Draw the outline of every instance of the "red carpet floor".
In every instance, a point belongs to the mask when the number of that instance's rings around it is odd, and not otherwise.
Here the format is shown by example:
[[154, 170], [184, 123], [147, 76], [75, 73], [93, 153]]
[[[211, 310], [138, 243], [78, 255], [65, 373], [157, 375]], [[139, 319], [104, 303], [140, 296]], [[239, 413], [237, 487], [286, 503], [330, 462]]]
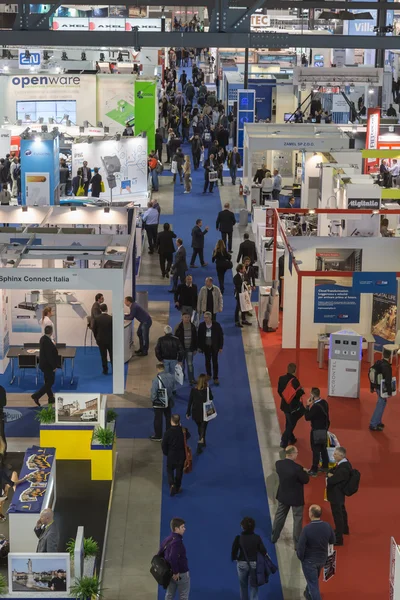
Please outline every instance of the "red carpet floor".
[[[338, 548], [337, 575], [327, 583], [321, 582], [321, 591], [325, 600], [353, 600], [358, 597], [367, 600], [382, 600], [389, 597], [389, 571], [390, 539], [392, 535], [400, 544], [400, 396], [388, 401], [383, 420], [386, 426], [384, 432], [375, 433], [368, 430], [369, 420], [376, 404], [376, 394], [369, 393], [368, 372], [369, 366], [364, 357], [363, 363], [360, 399], [328, 398], [330, 407], [331, 429], [337, 436], [341, 445], [347, 449], [348, 458], [361, 473], [361, 483], [359, 493], [346, 500], [351, 536], [345, 536], [345, 545]], [[279, 376], [285, 373], [288, 362], [295, 361], [295, 351], [281, 348], [281, 329], [274, 333], [261, 333], [266, 360], [273, 389], [281, 430], [284, 424], [283, 415], [279, 409], [280, 402], [276, 390]], [[328, 373], [327, 358], [323, 369], [319, 369], [316, 357], [316, 350], [301, 351], [300, 380], [307, 394], [312, 386], [320, 387], [322, 398], [327, 398], [327, 383]], [[329, 505], [324, 499], [325, 478], [320, 474], [317, 479], [312, 479], [306, 487], [306, 510], [314, 502], [323, 507], [323, 518], [333, 524]], [[311, 453], [309, 444], [310, 426], [303, 418], [297, 426], [295, 434], [298, 439], [299, 463], [309, 468], [311, 464]], [[304, 522], [309, 522], [306, 514]]]

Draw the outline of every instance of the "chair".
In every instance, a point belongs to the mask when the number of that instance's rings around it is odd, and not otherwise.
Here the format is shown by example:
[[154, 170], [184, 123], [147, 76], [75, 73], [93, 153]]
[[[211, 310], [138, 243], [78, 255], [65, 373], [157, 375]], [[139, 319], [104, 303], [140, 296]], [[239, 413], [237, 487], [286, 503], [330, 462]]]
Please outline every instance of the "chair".
[[66, 347], [66, 343], [56, 343], [56, 348], [59, 349], [65, 349]]
[[40, 344], [37, 342], [31, 343], [32, 342], [28, 343], [24, 343], [23, 346], [25, 348], [39, 348]]
[[[61, 385], [63, 385], [64, 381], [64, 377], [65, 361], [64, 357], [59, 355], [58, 357], [58, 361], [57, 368], [59, 368], [61, 371]], [[66, 344], [60, 344], [60, 346], [57, 343], [57, 347], [62, 347], [66, 347]]]
[[35, 369], [35, 376], [36, 386], [38, 383], [38, 357], [35, 355], [18, 355], [18, 367], [19, 371], [18, 380], [18, 385], [20, 385], [20, 371], [23, 370], [25, 376], [25, 369]]

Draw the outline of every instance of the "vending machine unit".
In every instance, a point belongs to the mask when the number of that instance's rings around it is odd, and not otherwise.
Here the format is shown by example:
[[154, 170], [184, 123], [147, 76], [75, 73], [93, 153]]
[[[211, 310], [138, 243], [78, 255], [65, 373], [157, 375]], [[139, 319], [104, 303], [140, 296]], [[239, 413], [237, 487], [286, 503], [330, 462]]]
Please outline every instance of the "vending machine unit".
[[360, 380], [362, 353], [362, 336], [352, 330], [343, 330], [330, 334], [329, 355], [328, 395], [335, 397], [359, 398]]

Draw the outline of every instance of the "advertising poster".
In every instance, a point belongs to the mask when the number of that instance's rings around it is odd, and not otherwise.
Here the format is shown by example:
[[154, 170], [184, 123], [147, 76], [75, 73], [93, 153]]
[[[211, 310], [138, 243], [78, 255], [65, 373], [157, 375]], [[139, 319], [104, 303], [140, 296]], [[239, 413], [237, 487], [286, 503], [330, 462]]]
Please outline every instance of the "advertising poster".
[[342, 324], [355, 323], [359, 323], [360, 319], [360, 294], [352, 289], [352, 277], [345, 277], [341, 278], [316, 279], [315, 284], [314, 307], [314, 323], [328, 323], [333, 324], [338, 323]]
[[324, 248], [322, 249], [316, 249], [316, 258], [315, 271], [362, 271], [362, 249], [334, 249]]
[[131, 121], [135, 115], [134, 83], [135, 79], [133, 75], [121, 75], [113, 79], [112, 84], [109, 75], [97, 75], [97, 120], [102, 122], [104, 125], [119, 131], [122, 131], [127, 121]]
[[380, 293], [378, 294], [373, 294], [372, 317], [372, 324], [371, 331], [375, 339], [375, 350], [382, 350], [383, 345], [394, 342], [395, 340], [397, 328], [396, 326], [397, 320], [397, 295], [393, 294]]
[[56, 400], [56, 423], [73, 423], [77, 424], [92, 423], [99, 423], [100, 399], [100, 395], [90, 394], [66, 394], [62, 396], [57, 395]]
[[0, 157], [5, 157], [8, 152], [9, 154], [11, 147], [11, 131], [6, 129], [1, 129], [0, 132]]
[[142, 81], [138, 78], [135, 82], [135, 135], [137, 135], [141, 132], [146, 132], [149, 143], [149, 151], [154, 147], [155, 134], [156, 104], [157, 101], [156, 81]]
[[0, 291], [0, 310], [2, 326], [2, 333], [0, 336], [0, 373], [4, 373], [6, 366], [7, 368], [8, 361], [6, 357], [9, 347], [9, 336], [10, 338], [9, 327], [8, 307], [9, 297], [8, 292], [5, 288]]
[[41, 334], [42, 329], [39, 320], [41, 317], [41, 307], [39, 303], [38, 293], [15, 289], [13, 289], [11, 293], [11, 312], [12, 332], [17, 333], [32, 333]]
[[25, 191], [26, 205], [35, 206], [44, 206], [50, 204], [50, 177], [48, 172], [39, 173], [33, 172], [25, 172]]
[[129, 138], [124, 139], [75, 144], [72, 148], [72, 171], [74, 175], [83, 164], [83, 161], [87, 161], [90, 168], [98, 167], [105, 186], [105, 192], [101, 194], [101, 198], [111, 198], [120, 200], [126, 195], [143, 193], [147, 191], [147, 138]]

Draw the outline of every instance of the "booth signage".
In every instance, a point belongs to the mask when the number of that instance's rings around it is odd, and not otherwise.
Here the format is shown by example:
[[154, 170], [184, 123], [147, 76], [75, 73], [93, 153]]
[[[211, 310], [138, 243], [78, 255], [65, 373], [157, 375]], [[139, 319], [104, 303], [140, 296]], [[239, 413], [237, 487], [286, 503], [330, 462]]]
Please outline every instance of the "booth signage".
[[363, 210], [365, 209], [378, 210], [380, 209], [381, 201], [379, 198], [369, 198], [365, 199], [357, 198], [347, 198], [347, 209]]
[[71, 30], [80, 31], [78, 30], [91, 31], [132, 31], [135, 26], [140, 30], [147, 31], [161, 31], [161, 19], [135, 18], [94, 18], [80, 17], [76, 18], [64, 17], [56, 17], [52, 23], [52, 29], [62, 31]]
[[320, 280], [315, 280], [315, 286], [314, 309], [314, 323], [359, 323], [360, 319], [360, 294], [347, 285], [339, 285], [333, 282], [331, 283], [320, 283]]
[[[380, 126], [380, 108], [368, 108], [367, 115], [367, 130], [366, 145], [366, 149], [377, 149], [378, 147], [379, 136]], [[369, 170], [372, 166], [377, 165], [379, 161], [375, 158], [368, 158], [364, 164], [364, 174], [368, 174]]]
[[397, 295], [397, 282], [396, 273], [392, 272], [359, 272], [353, 274], [353, 290], [359, 293], [372, 293], [381, 294], [383, 293]]
[[268, 150], [299, 150], [312, 151], [343, 150], [349, 150], [349, 140], [338, 138], [324, 138], [320, 137], [314, 138], [288, 139], [272, 136], [270, 137], [266, 137], [262, 140], [263, 144], [263, 149]]
[[141, 132], [146, 132], [150, 144], [152, 145], [155, 137], [156, 102], [156, 81], [143, 81], [138, 78], [135, 82], [135, 134], [137, 135]]
[[268, 27], [270, 27], [270, 17], [269, 15], [261, 14], [253, 14], [251, 17], [251, 22], [250, 27], [251, 31], [258, 31], [263, 30]]
[[35, 50], [31, 49], [18, 49], [18, 63], [19, 69], [29, 69], [32, 67], [39, 67], [41, 64], [41, 52], [36, 49]]

